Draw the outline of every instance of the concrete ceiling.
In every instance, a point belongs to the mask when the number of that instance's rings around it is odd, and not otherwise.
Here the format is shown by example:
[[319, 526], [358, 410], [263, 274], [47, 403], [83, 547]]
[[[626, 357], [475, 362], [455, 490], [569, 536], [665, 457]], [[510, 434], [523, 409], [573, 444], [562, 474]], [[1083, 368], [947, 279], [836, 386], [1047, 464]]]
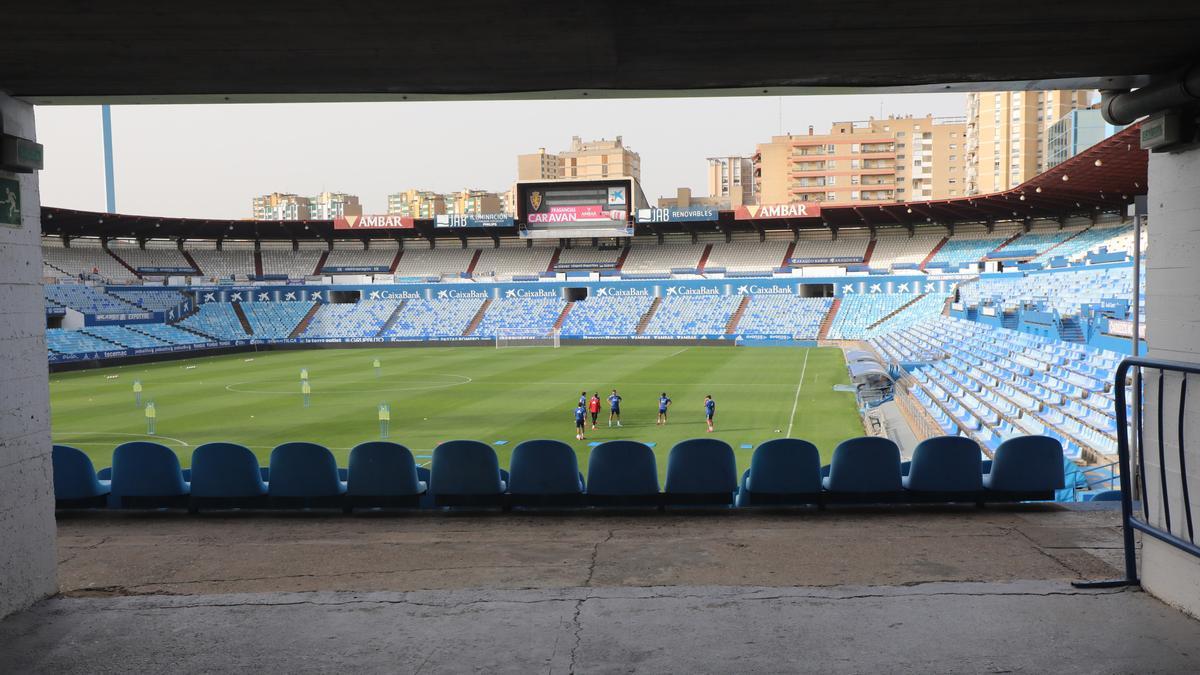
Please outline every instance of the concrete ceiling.
[[201, 3], [149, 3], [139, 0], [77, 1], [10, 2], [0, 14], [0, 89], [38, 103], [324, 100], [412, 100], [465, 96], [546, 97], [714, 94], [844, 93], [869, 88], [927, 91], [1003, 88], [1112, 87], [1145, 84], [1147, 76], [1167, 73], [1200, 57], [1200, 3], [1169, 0], [1117, 3], [1106, 0], [1016, 0], [1005, 2], [850, 0], [529, 0], [525, 2], [293, 0], [280, 10], [277, 3], [213, 0]]

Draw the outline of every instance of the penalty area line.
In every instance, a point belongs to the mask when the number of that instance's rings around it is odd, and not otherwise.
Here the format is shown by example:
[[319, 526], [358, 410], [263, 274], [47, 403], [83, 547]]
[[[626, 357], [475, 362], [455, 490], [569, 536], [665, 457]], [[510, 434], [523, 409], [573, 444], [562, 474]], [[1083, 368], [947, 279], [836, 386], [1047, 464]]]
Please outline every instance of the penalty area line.
[[806, 371], [809, 350], [806, 348], [800, 378], [796, 390], [786, 435], [786, 437], [791, 437], [794, 422], [794, 418], [797, 408], [799, 395], [802, 387]]

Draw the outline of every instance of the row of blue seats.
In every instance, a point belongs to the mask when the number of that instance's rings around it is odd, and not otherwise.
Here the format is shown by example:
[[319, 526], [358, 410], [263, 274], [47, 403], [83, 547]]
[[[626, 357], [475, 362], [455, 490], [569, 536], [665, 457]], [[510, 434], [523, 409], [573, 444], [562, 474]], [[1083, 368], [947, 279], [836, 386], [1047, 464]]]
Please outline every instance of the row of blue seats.
[[233, 443], [208, 443], [194, 449], [190, 471], [181, 468], [176, 454], [164, 445], [141, 441], [122, 444], [114, 450], [112, 470], [97, 474], [85, 453], [69, 446], [53, 446], [55, 495], [60, 508], [108, 505], [115, 507], [277, 507], [375, 507], [687, 505], [795, 505], [836, 503], [1029, 501], [1051, 499], [1064, 482], [1062, 448], [1058, 441], [1045, 436], [1024, 436], [1003, 442], [990, 462], [982, 460], [977, 444], [963, 437], [945, 436], [922, 441], [909, 462], [902, 462], [898, 446], [884, 437], [853, 438], [837, 445], [831, 464], [822, 468], [816, 446], [800, 439], [777, 439], [761, 444], [753, 454], [750, 468], [738, 479], [733, 448], [723, 441], [707, 438], [684, 440], [670, 449], [665, 490], [660, 491], [655, 456], [647, 445], [631, 441], [609, 441], [591, 450], [587, 483], [579, 472], [575, 450], [556, 440], [529, 440], [514, 447], [509, 473], [501, 470], [495, 451], [485, 443], [468, 440], [443, 442], [433, 452], [431, 470], [416, 466], [411, 450], [387, 441], [364, 442], [351, 450], [348, 470], [339, 470], [332, 453], [320, 444], [288, 442], [272, 450], [269, 468], [261, 468], [251, 450]]

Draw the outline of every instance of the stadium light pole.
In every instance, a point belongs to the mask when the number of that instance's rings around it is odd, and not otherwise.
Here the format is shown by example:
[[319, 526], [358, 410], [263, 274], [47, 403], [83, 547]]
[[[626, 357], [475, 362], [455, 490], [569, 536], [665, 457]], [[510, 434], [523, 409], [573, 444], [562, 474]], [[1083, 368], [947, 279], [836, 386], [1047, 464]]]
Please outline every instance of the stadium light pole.
[[115, 199], [114, 166], [113, 155], [111, 113], [111, 105], [105, 104], [101, 106], [105, 180], [106, 200], [106, 211], [111, 214], [116, 212]]

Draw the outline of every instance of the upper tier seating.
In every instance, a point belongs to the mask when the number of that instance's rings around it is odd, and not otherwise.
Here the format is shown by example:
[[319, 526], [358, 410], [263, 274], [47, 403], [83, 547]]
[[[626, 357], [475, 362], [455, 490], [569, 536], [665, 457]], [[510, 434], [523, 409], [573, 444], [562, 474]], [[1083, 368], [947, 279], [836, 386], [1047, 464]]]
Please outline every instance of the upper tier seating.
[[[144, 248], [126, 246], [111, 246], [110, 250], [128, 265], [142, 274], [158, 275], [179, 274], [189, 274], [194, 273], [194, 268], [174, 245], [151, 247]], [[172, 270], [169, 272], [154, 271], [162, 269]]]
[[66, 278], [95, 275], [107, 279], [119, 281], [136, 279], [136, 275], [111, 255], [95, 240], [77, 239], [72, 241], [69, 249], [54, 241], [44, 238], [42, 247], [44, 263], [43, 274], [50, 277]]
[[565, 306], [565, 302], [561, 297], [547, 298], [507, 298], [503, 297], [493, 301], [473, 335], [491, 337], [500, 332], [517, 329], [535, 332], [549, 332]]
[[565, 335], [634, 335], [641, 318], [653, 303], [653, 298], [648, 296], [607, 296], [603, 297], [592, 297], [574, 303], [560, 331]]
[[905, 234], [889, 234], [877, 236], [876, 243], [870, 262], [871, 267], [885, 269], [897, 264], [920, 265], [933, 249], [944, 237], [940, 234], [917, 234], [911, 237]]
[[247, 249], [230, 249], [221, 250], [201, 249], [194, 250], [188, 249], [189, 253], [200, 268], [202, 275], [206, 277], [227, 278], [232, 276], [247, 277], [255, 275], [254, 251]]
[[639, 273], [655, 272], [668, 273], [673, 269], [692, 269], [696, 268], [705, 249], [704, 244], [680, 244], [672, 243], [660, 245], [636, 245], [632, 247], [622, 267], [622, 272]]
[[962, 285], [960, 297], [967, 306], [977, 306], [981, 300], [997, 300], [1002, 307], [1011, 308], [1029, 302], [1041, 302], [1065, 315], [1077, 315], [1082, 304], [1099, 302], [1109, 298], [1130, 298], [1132, 293], [1132, 267], [1103, 267], [1096, 269], [1087, 268], [1050, 272], [1035, 272], [1003, 276], [983, 277], [976, 283]]
[[602, 248], [586, 246], [571, 248], [565, 248], [560, 253], [558, 264], [565, 267], [573, 265], [594, 265], [598, 269], [612, 269], [622, 253], [624, 248]]
[[547, 271], [556, 248], [548, 246], [535, 246], [533, 247], [506, 247], [482, 249], [472, 276], [506, 278], [516, 275], [525, 275], [536, 274]]
[[262, 264], [263, 276], [286, 276], [290, 278], [301, 278], [314, 275], [322, 254], [320, 250], [282, 250], [262, 249], [260, 253]]
[[930, 260], [929, 264], [949, 263], [952, 268], [971, 263], [979, 262], [990, 252], [994, 250], [1007, 240], [1012, 234], [976, 232], [957, 233], [946, 242]]
[[737, 333], [786, 333], [792, 335], [794, 339], [817, 339], [822, 321], [832, 306], [833, 298], [807, 298], [794, 295], [754, 295], [750, 300], [737, 326]]
[[667, 335], [724, 334], [725, 328], [741, 301], [742, 296], [731, 295], [727, 296], [669, 296], [663, 299], [645, 331], [646, 335]]
[[1037, 230], [1022, 234], [998, 251], [1001, 253], [1019, 251], [1033, 251], [1040, 255], [1058, 246], [1064, 242], [1080, 234], [1083, 230], [1078, 227], [1060, 229], [1047, 229]]
[[356, 303], [328, 304], [321, 305], [301, 336], [308, 338], [335, 337], [373, 337], [377, 335], [387, 320], [400, 304], [401, 300], [361, 300]]
[[254, 332], [253, 337], [257, 339], [272, 339], [287, 338], [313, 306], [312, 302], [250, 302], [240, 304]]
[[1059, 256], [1071, 259], [1080, 258], [1088, 252], [1096, 249], [1107, 241], [1124, 233], [1132, 231], [1132, 226], [1111, 226], [1107, 227], [1093, 227], [1086, 230], [1055, 248], [1044, 251], [1037, 260], [1042, 261]]
[[706, 262], [706, 269], [717, 268], [724, 268], [729, 271], [769, 271], [784, 265], [783, 258], [790, 243], [785, 240], [769, 240], [765, 241], [736, 241], [728, 243], [715, 243]]
[[[841, 237], [835, 240], [829, 237], [828, 233], [822, 233], [821, 238], [810, 238], [806, 235], [797, 241], [791, 257], [801, 261], [808, 259], [819, 261], [823, 260], [850, 259], [861, 261], [865, 256], [870, 241], [869, 237]], [[809, 264], [801, 262], [796, 265]]]
[[400, 311], [396, 313], [394, 323], [383, 335], [391, 337], [462, 336], [483, 303], [484, 298], [426, 299], [414, 299], [406, 300]]
[[453, 248], [449, 247], [430, 249], [412, 245], [404, 249], [395, 272], [397, 277], [422, 277], [448, 275], [456, 275], [467, 272], [470, 263], [476, 253], [476, 249]]

